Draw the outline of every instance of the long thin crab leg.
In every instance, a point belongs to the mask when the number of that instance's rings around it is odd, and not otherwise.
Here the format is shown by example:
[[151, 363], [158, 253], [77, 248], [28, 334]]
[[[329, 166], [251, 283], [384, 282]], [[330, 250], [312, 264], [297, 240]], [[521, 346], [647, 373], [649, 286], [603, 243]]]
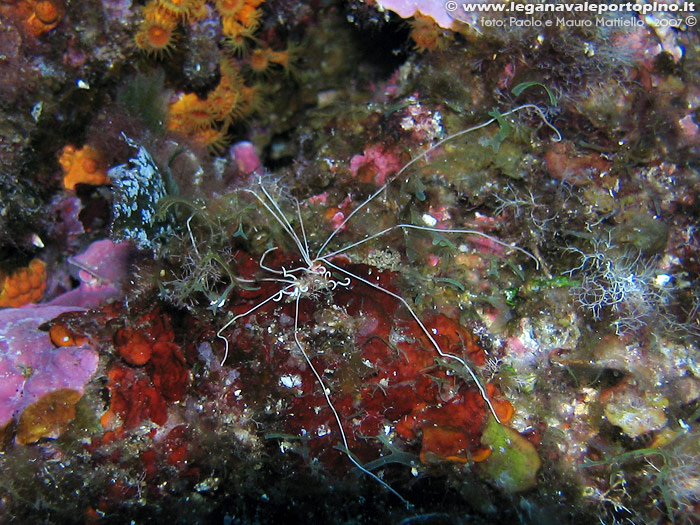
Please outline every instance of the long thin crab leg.
[[329, 266], [346, 275], [393, 297], [401, 302], [408, 310], [411, 315], [428, 339], [438, 354], [442, 357], [453, 360], [461, 364], [467, 371], [472, 380], [474, 381], [480, 394], [496, 421], [500, 423], [500, 420], [484, 388], [479, 379], [471, 367], [460, 357], [443, 351], [428, 329], [420, 319], [416, 312], [404, 298], [399, 295], [360, 276], [346, 270], [339, 266], [334, 264], [324, 258], [324, 262]]
[[264, 264], [263, 262], [266, 256], [270, 253], [280, 248], [274, 245], [274, 247], [267, 249], [262, 255], [259, 260], [258, 264], [260, 268], [271, 273], [282, 275], [286, 277], [300, 271], [306, 271], [309, 267], [299, 267], [291, 269], [287, 269], [283, 266], [282, 269], [274, 269]]
[[539, 260], [532, 254], [526, 250], [499, 240], [492, 236], [476, 230], [462, 229], [444, 229], [433, 227], [409, 224], [407, 223], [392, 226], [369, 236], [359, 241], [350, 244], [342, 248], [317, 259], [313, 262], [320, 260], [326, 261], [329, 258], [343, 253], [353, 248], [397, 229], [410, 229], [434, 232], [443, 233], [456, 233], [473, 235], [482, 237], [502, 246], [513, 249], [522, 253], [535, 261], [538, 270], [540, 266]]
[[296, 207], [297, 215], [299, 222], [306, 254], [310, 259], [310, 253], [304, 225], [303, 220], [301, 213], [299, 202], [296, 198], [294, 200]]
[[295, 243], [305, 263], [310, 266], [311, 264], [311, 260], [310, 255], [287, 219], [280, 209], [276, 202], [262, 185], [261, 183], [260, 186], [264, 194], [270, 201], [272, 205], [269, 204], [254, 191], [250, 190], [241, 190], [253, 195], [275, 219], [290, 236]]
[[[317, 252], [316, 259], [321, 258], [326, 247], [335, 236], [352, 218], [352, 217], [366, 206], [388, 187], [391, 182], [400, 176], [411, 166], [447, 142], [454, 139], [477, 130], [487, 127], [499, 120], [495, 117], [486, 121], [448, 136], [424, 151], [406, 164], [383, 185], [353, 210], [329, 236]], [[561, 141], [562, 137], [557, 128], [548, 121], [541, 108], [533, 104], [525, 104], [512, 109], [499, 115], [499, 118], [503, 118], [523, 110], [530, 109], [536, 111], [546, 126], [553, 130], [556, 136], [555, 142]]]
[[194, 216], [194, 214], [192, 214], [187, 218], [186, 222], [186, 226], [193, 250], [196, 256], [199, 258], [200, 256], [191, 227], [191, 222]]
[[[310, 260], [310, 256], [305, 242], [303, 245], [299, 237], [289, 221], [279, 206], [276, 200], [274, 199], [263, 185], [259, 183], [261, 189], [269, 201], [277, 212], [277, 216], [281, 218], [284, 222], [288, 231], [293, 237], [303, 258], [307, 264]], [[298, 202], [295, 201], [298, 208]], [[302, 232], [303, 230], [303, 224], [302, 226]]]
[[389, 485], [375, 474], [364, 467], [350, 452], [346, 435], [339, 415], [330, 398], [329, 391], [322, 377], [313, 365], [299, 338], [299, 329], [298, 325], [299, 313], [299, 305], [300, 299], [298, 296], [295, 301], [294, 334], [294, 338], [297, 348], [303, 356], [321, 388], [327, 404], [333, 415], [339, 430], [345, 453], [352, 463], [361, 471], [365, 474], [371, 477], [400, 499], [408, 508], [412, 505]]
[[236, 315], [223, 325], [216, 334], [216, 337], [224, 341], [225, 349], [225, 353], [221, 363], [221, 367], [225, 362], [229, 352], [229, 346], [228, 339], [221, 334], [230, 326], [238, 320], [249, 315], [268, 303], [273, 301], [276, 302], [280, 301], [285, 294], [285, 292], [297, 284], [293, 283], [286, 286], [264, 300], [243, 313]]

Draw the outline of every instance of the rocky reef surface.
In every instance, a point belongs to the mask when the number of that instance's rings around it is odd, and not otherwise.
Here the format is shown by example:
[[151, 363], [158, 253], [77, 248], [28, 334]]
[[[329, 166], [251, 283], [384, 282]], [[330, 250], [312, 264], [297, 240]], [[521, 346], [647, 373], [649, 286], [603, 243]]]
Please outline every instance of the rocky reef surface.
[[700, 512], [700, 394], [699, 337], [700, 39], [687, 1], [662, 12], [645, 3], [587, 11], [572, 3], [506, 4], [502, 13], [480, 2], [219, 0], [0, 0], [0, 420], [0, 521], [59, 523], [268, 523], [311, 519], [326, 523], [697, 523]]

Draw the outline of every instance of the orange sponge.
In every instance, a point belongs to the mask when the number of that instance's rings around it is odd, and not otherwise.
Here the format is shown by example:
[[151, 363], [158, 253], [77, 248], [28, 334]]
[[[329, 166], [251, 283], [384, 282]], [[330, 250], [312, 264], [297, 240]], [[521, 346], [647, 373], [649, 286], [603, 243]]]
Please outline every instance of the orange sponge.
[[37, 37], [54, 29], [60, 22], [65, 13], [65, 9], [64, 0], [0, 0], [0, 17], [7, 16], [21, 21], [27, 31]]
[[65, 8], [61, 0], [38, 0], [34, 5], [33, 14], [24, 22], [28, 29], [36, 36], [38, 36], [51, 30], [56, 27], [62, 18], [65, 12]]
[[46, 276], [45, 265], [40, 259], [33, 259], [27, 267], [19, 269], [8, 275], [4, 275], [0, 273], [0, 307], [18, 307], [30, 303], [36, 303], [42, 298], [46, 288]]
[[106, 167], [101, 153], [87, 144], [78, 150], [72, 145], [68, 145], [64, 147], [59, 160], [64, 172], [64, 188], [73, 190], [78, 183], [94, 185], [100, 185], [109, 184], [110, 180], [106, 173]]
[[76, 416], [75, 406], [82, 396], [80, 392], [67, 388], [62, 388], [45, 395], [25, 409], [20, 416], [17, 428], [16, 442], [23, 445], [34, 443], [44, 437], [57, 438], [66, 430], [69, 424]]

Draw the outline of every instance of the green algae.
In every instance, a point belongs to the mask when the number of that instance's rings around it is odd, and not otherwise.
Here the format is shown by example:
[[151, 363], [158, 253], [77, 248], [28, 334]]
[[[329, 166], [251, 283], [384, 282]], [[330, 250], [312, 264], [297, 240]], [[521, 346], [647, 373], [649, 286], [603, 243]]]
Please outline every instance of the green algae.
[[150, 73], [137, 73], [126, 79], [121, 87], [117, 89], [116, 99], [117, 103], [129, 117], [140, 119], [150, 131], [158, 133], [162, 132], [167, 118], [167, 104], [165, 84], [165, 73], [160, 69]]
[[501, 489], [510, 493], [520, 492], [534, 487], [537, 483], [537, 474], [541, 464], [540, 458], [533, 444], [515, 430], [497, 422], [494, 418], [490, 418], [487, 424], [481, 439], [482, 444], [490, 446], [492, 450], [491, 456], [479, 465], [483, 475]]

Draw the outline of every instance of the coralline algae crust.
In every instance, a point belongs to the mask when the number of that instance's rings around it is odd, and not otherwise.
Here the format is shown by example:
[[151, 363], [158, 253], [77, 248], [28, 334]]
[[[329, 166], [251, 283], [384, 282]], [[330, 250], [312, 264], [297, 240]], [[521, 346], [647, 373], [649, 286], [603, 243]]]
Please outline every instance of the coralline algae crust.
[[4, 428], [14, 419], [19, 418], [26, 408], [35, 403], [45, 396], [60, 390], [75, 391], [82, 395], [85, 385], [96, 371], [99, 358], [98, 353], [87, 345], [56, 348], [51, 341], [48, 332], [39, 330], [39, 326], [64, 313], [83, 309], [73, 307], [53, 306], [42, 306], [34, 308], [7, 309], [0, 311], [0, 428]]

